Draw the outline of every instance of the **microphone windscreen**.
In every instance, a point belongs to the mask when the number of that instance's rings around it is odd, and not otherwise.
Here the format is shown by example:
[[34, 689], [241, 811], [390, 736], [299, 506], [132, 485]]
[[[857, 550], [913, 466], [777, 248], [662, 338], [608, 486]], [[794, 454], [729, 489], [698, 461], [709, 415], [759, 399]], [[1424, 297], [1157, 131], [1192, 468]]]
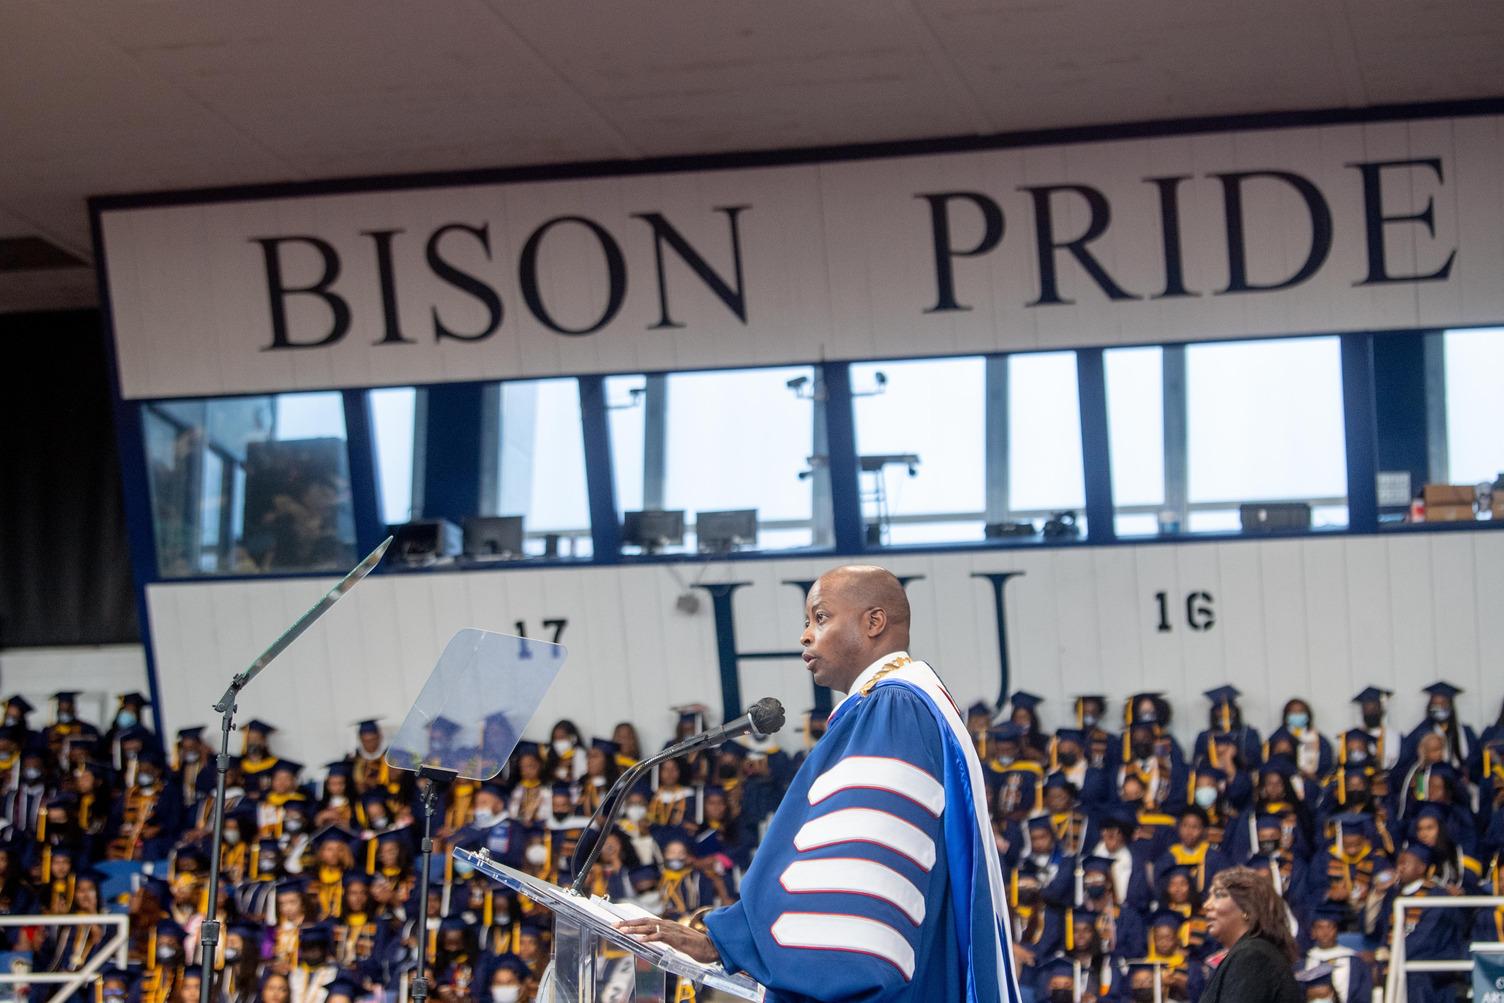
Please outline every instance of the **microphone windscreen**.
[[755, 731], [762, 737], [778, 732], [785, 725], [785, 711], [780, 701], [771, 697], [765, 697], [754, 704], [749, 711]]

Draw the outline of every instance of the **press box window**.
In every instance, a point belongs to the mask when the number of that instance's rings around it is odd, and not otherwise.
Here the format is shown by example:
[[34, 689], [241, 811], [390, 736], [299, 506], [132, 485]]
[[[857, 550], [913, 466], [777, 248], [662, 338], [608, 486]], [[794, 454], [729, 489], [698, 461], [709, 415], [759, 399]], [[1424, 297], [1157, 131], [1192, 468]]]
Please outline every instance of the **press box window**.
[[356, 560], [353, 518], [342, 395], [329, 392], [154, 402], [141, 406], [159, 574], [168, 579], [207, 575], [331, 571], [348, 568]]
[[816, 432], [823, 418], [824, 396], [812, 366], [610, 377], [605, 381], [617, 502], [622, 521], [624, 547], [628, 553], [687, 552], [724, 553], [740, 549], [781, 550], [829, 544], [828, 477], [817, 455]]
[[482, 485], [480, 518], [466, 524], [466, 554], [472, 558], [515, 557], [585, 558], [591, 555], [591, 531], [578, 381], [572, 378], [510, 381], [488, 386], [483, 401], [487, 433], [482, 442]]

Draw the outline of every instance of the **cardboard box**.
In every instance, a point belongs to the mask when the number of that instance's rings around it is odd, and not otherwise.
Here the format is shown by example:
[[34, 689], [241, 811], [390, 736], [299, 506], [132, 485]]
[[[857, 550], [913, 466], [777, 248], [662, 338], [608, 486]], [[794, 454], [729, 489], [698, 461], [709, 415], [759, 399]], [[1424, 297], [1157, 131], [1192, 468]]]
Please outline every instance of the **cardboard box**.
[[1431, 523], [1465, 521], [1475, 521], [1474, 507], [1470, 504], [1464, 505], [1435, 505], [1427, 504], [1425, 512], [1425, 521]]
[[1473, 485], [1426, 484], [1423, 490], [1423, 498], [1429, 519], [1430, 510], [1435, 506], [1472, 506], [1476, 499], [1476, 491]]

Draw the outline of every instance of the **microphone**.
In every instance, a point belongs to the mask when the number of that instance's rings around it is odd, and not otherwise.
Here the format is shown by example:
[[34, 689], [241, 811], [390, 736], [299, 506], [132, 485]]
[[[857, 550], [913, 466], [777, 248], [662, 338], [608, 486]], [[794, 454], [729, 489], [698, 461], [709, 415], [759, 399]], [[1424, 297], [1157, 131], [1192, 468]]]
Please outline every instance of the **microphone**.
[[[689, 737], [636, 764], [624, 772], [602, 800], [576, 846], [573, 879], [570, 886], [571, 893], [580, 894], [592, 866], [604, 843], [604, 834], [610, 831], [625, 806], [625, 796], [645, 772], [664, 761], [702, 749], [717, 747], [732, 739], [748, 733], [760, 740], [781, 730], [786, 720], [784, 707], [776, 698], [766, 697], [757, 702], [743, 715], [719, 726]], [[587, 846], [587, 839], [593, 831], [598, 834], [589, 844], [587, 856], [582, 864], [577, 862], [580, 851]]]
[[765, 697], [754, 704], [745, 714], [726, 723], [689, 738], [670, 749], [671, 757], [704, 748], [716, 748], [728, 741], [749, 733], [756, 739], [761, 740], [781, 730], [785, 723], [785, 710], [780, 701], [771, 697]]

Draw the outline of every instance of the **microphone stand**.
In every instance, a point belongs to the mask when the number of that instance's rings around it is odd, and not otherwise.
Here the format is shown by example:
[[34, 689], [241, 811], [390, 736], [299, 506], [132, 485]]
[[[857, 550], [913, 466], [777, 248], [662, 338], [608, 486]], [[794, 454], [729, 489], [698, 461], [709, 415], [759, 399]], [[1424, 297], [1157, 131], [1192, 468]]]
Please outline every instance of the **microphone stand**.
[[423, 822], [423, 835], [420, 847], [420, 863], [416, 933], [417, 937], [417, 971], [410, 989], [410, 997], [413, 1003], [425, 1003], [429, 990], [426, 974], [426, 962], [428, 927], [428, 897], [433, 844], [431, 836], [432, 818], [440, 789], [446, 790], [459, 775], [457, 771], [430, 766], [420, 766], [417, 771], [419, 777], [428, 780], [422, 792]]
[[[605, 835], [611, 831], [625, 805], [626, 796], [638, 779], [649, 770], [667, 760], [708, 747], [717, 747], [734, 736], [725, 732], [723, 728], [716, 728], [690, 737], [628, 768], [606, 794], [587, 828], [586, 833], [597, 828], [596, 821], [610, 807], [599, 827], [599, 834], [591, 844], [584, 863], [576, 867], [569, 891], [580, 896], [589, 873], [603, 846]], [[576, 859], [585, 841], [583, 836], [576, 848]]]
[[284, 651], [375, 567], [394, 539], [389, 536], [277, 639], [246, 669], [233, 677], [227, 689], [213, 709], [221, 715], [220, 751], [215, 759], [216, 779], [210, 838], [212, 842], [208, 890], [207, 916], [201, 927], [200, 962], [204, 969], [199, 994], [200, 1003], [212, 1003], [215, 989], [215, 964], [221, 924], [217, 919], [219, 886], [221, 874], [226, 778], [230, 760], [229, 743], [239, 694], [267, 665]]

